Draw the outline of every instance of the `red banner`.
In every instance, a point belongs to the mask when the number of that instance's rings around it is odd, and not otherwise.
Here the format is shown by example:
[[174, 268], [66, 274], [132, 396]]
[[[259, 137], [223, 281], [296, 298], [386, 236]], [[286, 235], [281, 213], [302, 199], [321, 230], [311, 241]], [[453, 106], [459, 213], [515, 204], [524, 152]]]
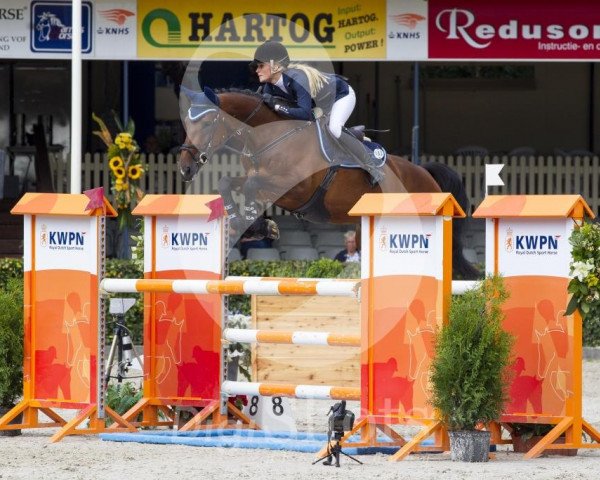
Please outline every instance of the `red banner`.
[[593, 60], [600, 58], [600, 3], [596, 0], [493, 0], [483, 2], [479, 0], [429, 0], [429, 59], [486, 59]]

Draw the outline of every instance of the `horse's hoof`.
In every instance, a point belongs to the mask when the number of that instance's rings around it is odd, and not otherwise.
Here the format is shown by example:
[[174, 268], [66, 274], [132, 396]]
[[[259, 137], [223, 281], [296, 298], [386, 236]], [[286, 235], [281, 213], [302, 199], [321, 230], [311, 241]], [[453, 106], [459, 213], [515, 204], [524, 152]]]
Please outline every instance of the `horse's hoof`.
[[280, 232], [278, 226], [273, 220], [267, 219], [266, 218], [265, 225], [266, 234], [265, 236], [270, 239], [275, 240], [279, 239], [280, 236]]

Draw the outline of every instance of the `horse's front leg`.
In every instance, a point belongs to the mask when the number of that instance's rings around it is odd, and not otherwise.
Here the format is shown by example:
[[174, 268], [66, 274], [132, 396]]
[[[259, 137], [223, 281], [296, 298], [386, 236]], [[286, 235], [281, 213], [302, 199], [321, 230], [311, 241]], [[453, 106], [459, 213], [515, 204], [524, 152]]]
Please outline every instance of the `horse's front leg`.
[[260, 177], [255, 175], [249, 177], [243, 186], [243, 191], [245, 199], [244, 214], [245, 223], [248, 227], [246, 234], [253, 237], [264, 237], [276, 240], [279, 238], [279, 231], [278, 227], [274, 221], [269, 219], [265, 219], [261, 214], [259, 217], [259, 206], [256, 200], [257, 196], [262, 184]]
[[224, 208], [228, 216], [232, 228], [241, 234], [246, 229], [246, 224], [240, 213], [238, 208], [233, 198], [232, 193], [234, 191], [240, 191], [247, 179], [247, 177], [231, 177], [225, 176], [220, 179], [218, 186], [218, 190], [224, 201]]

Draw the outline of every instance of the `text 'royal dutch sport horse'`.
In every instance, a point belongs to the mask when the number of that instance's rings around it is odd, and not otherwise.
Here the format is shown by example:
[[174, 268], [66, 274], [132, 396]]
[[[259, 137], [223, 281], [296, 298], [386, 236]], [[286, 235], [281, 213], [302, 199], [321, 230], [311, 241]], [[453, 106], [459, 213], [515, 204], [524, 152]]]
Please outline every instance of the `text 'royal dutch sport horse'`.
[[[248, 230], [250, 236], [266, 236], [277, 238], [279, 232], [273, 222], [262, 217], [257, 202], [270, 203], [310, 221], [343, 224], [356, 223], [359, 219], [348, 216], [348, 212], [363, 194], [385, 192], [451, 192], [466, 213], [470, 207], [461, 177], [448, 166], [434, 162], [419, 166], [402, 157], [388, 155], [384, 170], [386, 178], [379, 184], [372, 187], [367, 173], [359, 168], [343, 168], [337, 161], [328, 162], [322, 152], [317, 122], [284, 119], [265, 105], [260, 94], [248, 91], [229, 90], [216, 93], [207, 88], [201, 93], [182, 88], [191, 103], [184, 120], [187, 134], [186, 142], [181, 148], [179, 167], [184, 180], [191, 181], [216, 150], [224, 148], [239, 154], [246, 176], [221, 178], [219, 188], [230, 222], [237, 231]], [[478, 278], [479, 273], [464, 257], [462, 251], [462, 232], [464, 220], [454, 222], [453, 235], [453, 275], [468, 279]], [[241, 215], [232, 197], [232, 190], [240, 190], [245, 196], [244, 216]]]

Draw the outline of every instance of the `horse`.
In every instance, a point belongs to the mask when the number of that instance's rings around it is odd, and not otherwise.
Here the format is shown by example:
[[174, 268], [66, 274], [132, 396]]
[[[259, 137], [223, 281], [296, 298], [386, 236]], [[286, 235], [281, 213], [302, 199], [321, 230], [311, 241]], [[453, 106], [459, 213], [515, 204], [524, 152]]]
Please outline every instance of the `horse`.
[[[320, 149], [316, 122], [285, 119], [265, 105], [261, 95], [252, 91], [230, 90], [215, 92], [206, 87], [201, 93], [181, 88], [191, 102], [185, 121], [187, 136], [185, 142], [180, 148], [179, 168], [184, 181], [190, 181], [218, 148], [227, 148], [239, 154], [246, 176], [233, 178], [223, 176], [218, 187], [231, 223], [237, 231], [247, 231], [247, 235], [277, 238], [278, 232], [275, 223], [260, 216], [257, 202], [269, 202], [308, 221], [341, 224], [357, 223], [359, 219], [348, 215], [349, 211], [363, 194], [385, 192], [451, 192], [466, 213], [469, 209], [469, 202], [461, 177], [445, 164], [434, 162], [419, 166], [402, 157], [388, 154], [384, 180], [375, 186], [371, 185], [367, 172], [359, 168], [344, 168], [326, 161]], [[453, 226], [453, 268], [455, 275], [467, 279], [477, 278], [481, 275], [464, 257], [462, 251], [462, 233], [464, 222], [459, 220]], [[245, 197], [244, 216], [241, 215], [232, 197], [232, 190], [241, 190]]]

